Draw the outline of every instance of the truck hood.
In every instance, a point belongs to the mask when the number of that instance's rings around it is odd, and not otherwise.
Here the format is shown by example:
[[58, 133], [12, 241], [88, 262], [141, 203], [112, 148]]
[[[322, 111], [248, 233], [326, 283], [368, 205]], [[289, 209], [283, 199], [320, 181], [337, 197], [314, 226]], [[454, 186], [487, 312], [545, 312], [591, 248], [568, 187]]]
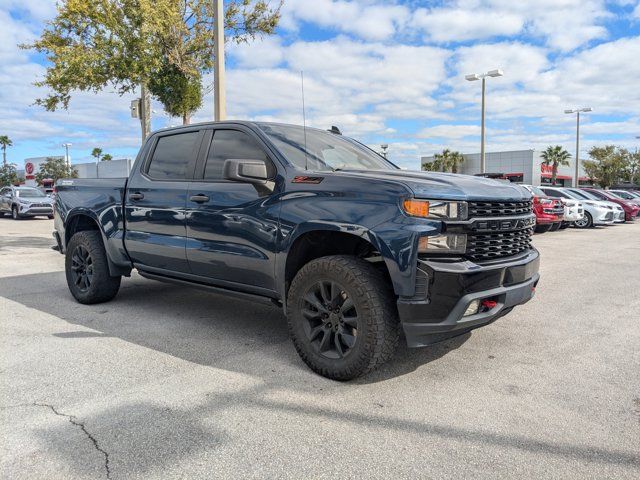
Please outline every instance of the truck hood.
[[378, 170], [374, 171], [347, 170], [334, 173], [346, 176], [374, 180], [383, 180], [396, 181], [404, 184], [411, 189], [416, 197], [425, 198], [456, 200], [481, 200], [504, 201], [517, 201], [528, 200], [532, 198], [530, 192], [521, 186], [480, 177], [458, 174], [396, 170]]

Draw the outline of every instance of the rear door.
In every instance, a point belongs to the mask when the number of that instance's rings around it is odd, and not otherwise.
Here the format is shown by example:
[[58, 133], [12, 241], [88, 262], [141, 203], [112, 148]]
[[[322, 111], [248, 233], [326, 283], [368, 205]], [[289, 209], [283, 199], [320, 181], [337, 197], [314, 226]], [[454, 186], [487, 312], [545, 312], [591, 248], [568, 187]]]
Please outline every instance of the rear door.
[[228, 159], [259, 159], [267, 162], [270, 178], [276, 178], [276, 167], [261, 140], [248, 129], [241, 126], [208, 130], [205, 136], [201, 158], [196, 172], [196, 178], [190, 185], [187, 200], [187, 257], [192, 273], [208, 278], [213, 283], [223, 284], [228, 283], [233, 287], [244, 285], [271, 291], [275, 290], [274, 273], [274, 261], [277, 225], [277, 205], [271, 201], [276, 182], [268, 182], [265, 186], [228, 181], [223, 178], [223, 164]]
[[196, 161], [203, 135], [203, 130], [195, 128], [157, 135], [145, 160], [132, 172], [127, 186], [125, 202], [126, 231], [125, 236], [125, 245], [134, 264], [138, 268], [167, 273], [189, 273], [189, 266], [186, 257], [186, 223], [185, 210], [189, 182], [193, 177]]

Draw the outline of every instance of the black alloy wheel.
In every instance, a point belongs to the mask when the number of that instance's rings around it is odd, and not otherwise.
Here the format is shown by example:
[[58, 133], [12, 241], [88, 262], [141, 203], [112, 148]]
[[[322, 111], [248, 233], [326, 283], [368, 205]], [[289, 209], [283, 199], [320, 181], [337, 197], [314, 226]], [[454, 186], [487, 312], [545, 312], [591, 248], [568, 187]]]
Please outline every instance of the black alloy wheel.
[[71, 254], [71, 277], [73, 282], [80, 292], [83, 293], [87, 292], [90, 288], [93, 281], [93, 260], [89, 251], [84, 245], [78, 245]]
[[359, 322], [358, 313], [352, 299], [344, 287], [336, 282], [325, 280], [320, 280], [307, 291], [303, 298], [304, 305], [302, 312], [305, 321], [303, 325], [308, 339], [314, 351], [325, 358], [338, 359], [348, 356], [357, 340]]

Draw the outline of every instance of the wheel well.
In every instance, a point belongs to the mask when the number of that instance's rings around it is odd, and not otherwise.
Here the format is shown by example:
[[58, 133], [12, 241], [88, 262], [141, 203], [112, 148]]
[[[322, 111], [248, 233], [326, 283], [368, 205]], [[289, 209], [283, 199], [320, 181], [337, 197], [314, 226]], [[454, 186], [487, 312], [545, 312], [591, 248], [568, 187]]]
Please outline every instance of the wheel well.
[[97, 223], [90, 217], [86, 215], [77, 215], [72, 217], [67, 226], [65, 230], [65, 245], [67, 245], [74, 234], [80, 231], [94, 230], [99, 231]]
[[307, 263], [318, 258], [331, 255], [350, 255], [370, 260], [372, 264], [381, 270], [387, 280], [391, 283], [391, 279], [387, 268], [379, 253], [371, 243], [359, 236], [343, 232], [329, 231], [313, 231], [301, 235], [294, 242], [288, 253], [285, 269], [285, 296], [291, 283], [297, 272]]

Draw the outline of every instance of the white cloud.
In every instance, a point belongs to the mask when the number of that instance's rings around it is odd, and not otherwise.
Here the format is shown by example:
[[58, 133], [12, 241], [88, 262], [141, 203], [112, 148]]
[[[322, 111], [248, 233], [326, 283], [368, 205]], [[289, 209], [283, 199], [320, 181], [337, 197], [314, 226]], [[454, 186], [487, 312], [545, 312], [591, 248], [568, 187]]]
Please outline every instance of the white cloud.
[[280, 37], [271, 36], [258, 39], [251, 43], [231, 44], [225, 48], [229, 56], [236, 60], [239, 67], [246, 68], [259, 68], [276, 67], [282, 62], [283, 56], [282, 41]]
[[524, 18], [518, 15], [507, 12], [477, 11], [465, 10], [458, 8], [440, 8], [429, 10], [422, 8], [415, 12], [411, 25], [423, 31], [426, 37], [436, 42], [458, 42], [467, 40], [484, 39], [499, 36], [511, 36], [519, 33], [524, 28]]
[[481, 131], [480, 126], [476, 125], [449, 125], [444, 124], [422, 129], [416, 136], [422, 138], [439, 138], [458, 139], [470, 136], [479, 136]]
[[309, 0], [287, 0], [282, 9], [282, 27], [292, 30], [297, 30], [299, 21], [311, 23], [327, 28], [332, 28], [345, 33], [355, 34], [361, 38], [369, 40], [384, 40], [393, 36], [406, 22], [410, 16], [410, 10], [404, 6], [380, 2], [331, 0], [314, 0], [311, 7]]

